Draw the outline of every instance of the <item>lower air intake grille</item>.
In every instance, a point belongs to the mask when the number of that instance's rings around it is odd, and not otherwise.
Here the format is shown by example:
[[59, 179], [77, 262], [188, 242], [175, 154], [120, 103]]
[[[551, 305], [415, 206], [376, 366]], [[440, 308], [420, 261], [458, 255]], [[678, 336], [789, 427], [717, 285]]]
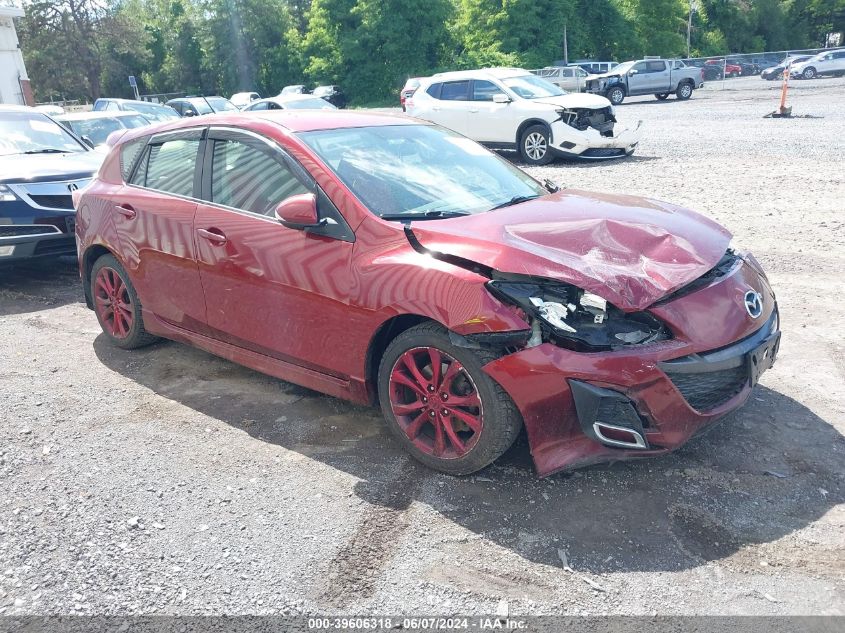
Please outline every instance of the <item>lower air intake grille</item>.
[[691, 407], [699, 411], [704, 412], [711, 410], [727, 402], [742, 391], [748, 381], [748, 373], [744, 363], [737, 367], [716, 371], [696, 373], [667, 373], [674, 385], [679, 390]]
[[625, 155], [625, 150], [618, 148], [589, 148], [579, 156], [590, 158], [605, 158], [620, 157]]

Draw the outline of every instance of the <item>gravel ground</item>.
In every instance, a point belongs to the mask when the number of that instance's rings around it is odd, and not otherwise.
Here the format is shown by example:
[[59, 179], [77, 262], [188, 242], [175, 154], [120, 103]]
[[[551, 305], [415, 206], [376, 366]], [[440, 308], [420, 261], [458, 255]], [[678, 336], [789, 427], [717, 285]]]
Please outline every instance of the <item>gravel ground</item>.
[[0, 271], [0, 614], [276, 614], [297, 613], [490, 614], [506, 601], [511, 614], [842, 614], [845, 610], [845, 481], [845, 308], [843, 304], [845, 168], [845, 78], [795, 83], [791, 94], [796, 120], [762, 119], [778, 103], [777, 85], [751, 77], [698, 91], [690, 102], [632, 99], [618, 109], [621, 121], [644, 120], [644, 140], [633, 159], [597, 164], [561, 163], [528, 171], [571, 187], [648, 195], [688, 205], [727, 225], [767, 268], [780, 301], [784, 334], [780, 357], [744, 408], [670, 457], [602, 466], [540, 480], [534, 476], [524, 441], [479, 476], [457, 479], [431, 472], [413, 463], [385, 434], [378, 411], [351, 405], [262, 375], [172, 342], [129, 353], [108, 345], [84, 304], [73, 265]]

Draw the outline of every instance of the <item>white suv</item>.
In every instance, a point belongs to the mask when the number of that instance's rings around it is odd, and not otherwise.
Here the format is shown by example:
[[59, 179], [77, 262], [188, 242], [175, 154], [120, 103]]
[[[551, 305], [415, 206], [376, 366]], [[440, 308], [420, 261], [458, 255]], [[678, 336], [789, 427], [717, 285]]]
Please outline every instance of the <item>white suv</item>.
[[824, 51], [802, 62], [790, 66], [790, 75], [797, 78], [812, 79], [819, 75], [824, 75], [828, 74], [837, 75], [845, 75], [845, 49], [830, 51]]
[[640, 139], [639, 123], [635, 129], [616, 130], [615, 109], [605, 97], [591, 94], [567, 93], [553, 84], [522, 69], [508, 68], [492, 68], [480, 70], [442, 73], [421, 80], [420, 88], [404, 104], [409, 115], [439, 124], [492, 148], [501, 149], [517, 149], [527, 164], [546, 164], [558, 156], [603, 159], [631, 155]]

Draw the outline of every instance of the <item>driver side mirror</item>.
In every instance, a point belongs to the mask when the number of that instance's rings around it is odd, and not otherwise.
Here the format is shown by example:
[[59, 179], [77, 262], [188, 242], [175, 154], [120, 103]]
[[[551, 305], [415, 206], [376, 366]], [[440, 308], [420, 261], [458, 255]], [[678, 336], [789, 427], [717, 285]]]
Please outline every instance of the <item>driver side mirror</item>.
[[636, 75], [639, 71], [635, 69], [633, 69], [628, 72], [629, 76], [631, 76]]
[[298, 230], [305, 230], [322, 226], [326, 224], [326, 220], [320, 220], [318, 216], [316, 196], [313, 192], [291, 196], [282, 201], [275, 209], [275, 217], [285, 227]]
[[492, 99], [494, 103], [504, 104], [512, 102], [509, 96], [503, 93], [494, 94]]

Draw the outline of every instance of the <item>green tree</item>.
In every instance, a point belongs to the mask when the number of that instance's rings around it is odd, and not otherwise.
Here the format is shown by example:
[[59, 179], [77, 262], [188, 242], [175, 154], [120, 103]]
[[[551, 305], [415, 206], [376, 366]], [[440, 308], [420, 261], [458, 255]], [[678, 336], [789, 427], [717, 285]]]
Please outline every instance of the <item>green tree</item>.
[[637, 56], [650, 55], [658, 55], [666, 57], [685, 55], [686, 45], [685, 37], [689, 4], [683, 0], [617, 0], [618, 5], [632, 26], [637, 38]]

